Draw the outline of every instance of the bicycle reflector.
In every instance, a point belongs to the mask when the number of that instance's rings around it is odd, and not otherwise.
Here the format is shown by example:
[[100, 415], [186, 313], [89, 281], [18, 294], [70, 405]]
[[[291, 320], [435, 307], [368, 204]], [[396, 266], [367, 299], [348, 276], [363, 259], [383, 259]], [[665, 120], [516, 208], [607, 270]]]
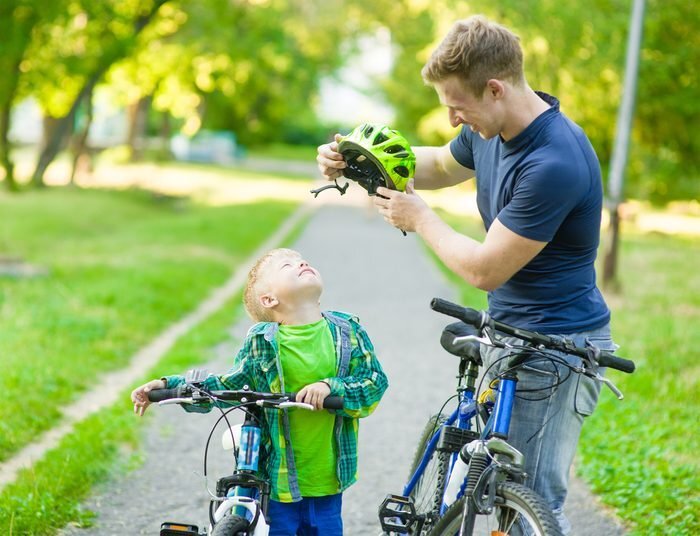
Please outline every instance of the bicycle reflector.
[[201, 536], [198, 526], [189, 524], [167, 522], [161, 523], [160, 536]]

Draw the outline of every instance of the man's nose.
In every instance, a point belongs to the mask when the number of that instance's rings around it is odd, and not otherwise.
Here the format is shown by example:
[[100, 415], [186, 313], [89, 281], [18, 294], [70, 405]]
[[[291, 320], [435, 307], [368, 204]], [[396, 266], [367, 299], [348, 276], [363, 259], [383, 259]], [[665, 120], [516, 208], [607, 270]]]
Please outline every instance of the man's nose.
[[458, 126], [464, 122], [462, 118], [456, 113], [452, 111], [448, 111], [449, 121], [452, 127], [456, 127]]

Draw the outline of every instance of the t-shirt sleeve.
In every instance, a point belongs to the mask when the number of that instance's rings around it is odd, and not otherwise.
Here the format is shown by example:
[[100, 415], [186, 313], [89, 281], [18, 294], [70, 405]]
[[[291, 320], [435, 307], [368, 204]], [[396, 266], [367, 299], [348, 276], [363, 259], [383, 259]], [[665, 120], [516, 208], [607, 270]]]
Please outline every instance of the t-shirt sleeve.
[[450, 149], [453, 156], [458, 163], [469, 169], [474, 170], [475, 168], [472, 146], [471, 133], [468, 127], [463, 126], [459, 135], [450, 142]]
[[511, 201], [501, 210], [497, 217], [502, 224], [520, 236], [547, 243], [552, 240], [560, 226], [579, 202], [582, 194], [580, 186], [581, 181], [576, 181], [571, 175], [571, 168], [560, 164], [548, 164], [550, 165], [534, 166], [520, 177], [515, 187]]

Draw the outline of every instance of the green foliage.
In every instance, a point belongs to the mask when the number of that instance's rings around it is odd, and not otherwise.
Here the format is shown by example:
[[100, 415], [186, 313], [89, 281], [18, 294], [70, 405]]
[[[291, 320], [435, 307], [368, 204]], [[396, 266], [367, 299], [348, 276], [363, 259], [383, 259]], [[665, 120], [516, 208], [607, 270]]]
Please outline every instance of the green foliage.
[[[0, 459], [4, 459], [55, 423], [60, 414], [59, 408], [90, 387], [99, 373], [124, 367], [129, 357], [155, 334], [193, 308], [211, 288], [223, 283], [231, 272], [294, 207], [286, 202], [211, 208], [193, 205], [183, 210], [179, 202], [154, 199], [144, 193], [121, 193], [92, 191], [62, 190], [13, 196], [0, 195], [0, 211], [3, 215], [0, 251], [50, 269], [49, 277], [29, 279], [0, 279], [0, 353], [3, 363], [0, 387], [10, 400], [0, 408]], [[26, 385], [41, 385], [41, 390], [26, 392]]]
[[[398, 51], [394, 69], [384, 87], [388, 99], [397, 109], [396, 126], [408, 135], [416, 135], [420, 144], [443, 144], [457, 133], [447, 125], [446, 111], [440, 110], [436, 95], [422, 86], [419, 73], [430, 53], [447, 32], [453, 21], [477, 13], [482, 13], [507, 26], [520, 36], [525, 55], [525, 68], [530, 86], [560, 97], [563, 111], [584, 128], [596, 149], [606, 176], [611, 156], [623, 82], [631, 1], [604, 0], [582, 3], [547, 0], [507, 0], [475, 6], [452, 0], [441, 0], [433, 2], [407, 2], [412, 9], [410, 16], [386, 19]], [[700, 123], [700, 108], [696, 96], [698, 83], [696, 66], [700, 61], [700, 34], [696, 31], [700, 17], [692, 4], [682, 0], [649, 0], [647, 5], [630, 157], [626, 180], [626, 196], [662, 202], [674, 199], [700, 198], [700, 153], [692, 126]]]

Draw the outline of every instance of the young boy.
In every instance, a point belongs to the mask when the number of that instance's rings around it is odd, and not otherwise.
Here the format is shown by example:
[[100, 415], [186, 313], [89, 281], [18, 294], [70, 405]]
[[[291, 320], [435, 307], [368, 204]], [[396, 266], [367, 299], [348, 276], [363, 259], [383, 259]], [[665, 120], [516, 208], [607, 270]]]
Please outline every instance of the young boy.
[[[306, 402], [320, 410], [327, 395], [344, 397], [344, 409], [340, 411], [293, 411], [267, 412], [262, 437], [263, 471], [272, 484], [269, 512], [270, 536], [290, 536], [310, 534], [329, 536], [342, 535], [341, 494], [357, 479], [357, 419], [372, 414], [387, 387], [387, 379], [375, 355], [372, 344], [357, 318], [341, 312], [321, 312], [319, 299], [324, 287], [319, 272], [308, 264], [298, 252], [288, 249], [275, 249], [262, 257], [250, 271], [244, 294], [245, 308], [256, 324], [250, 329], [230, 371], [222, 375], [210, 375], [204, 384], [210, 389], [241, 389], [245, 384], [255, 391], [298, 392], [297, 401]], [[149, 404], [147, 393], [153, 389], [173, 388], [184, 381], [183, 376], [168, 376], [145, 384], [131, 392], [135, 412], [142, 416]]]

